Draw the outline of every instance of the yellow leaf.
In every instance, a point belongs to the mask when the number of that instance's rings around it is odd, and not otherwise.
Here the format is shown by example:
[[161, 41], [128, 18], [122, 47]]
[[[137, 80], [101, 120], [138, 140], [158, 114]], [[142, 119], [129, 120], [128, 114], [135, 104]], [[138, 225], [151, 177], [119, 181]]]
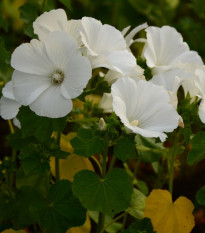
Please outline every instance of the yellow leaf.
[[27, 0], [2, 0], [1, 4], [2, 10], [5, 14], [7, 18], [11, 19], [13, 24], [14, 29], [18, 30], [22, 27], [23, 23], [23, 22], [20, 18], [19, 11], [19, 7], [23, 5], [26, 1]]
[[0, 233], [26, 233], [26, 231], [22, 230], [14, 231], [16, 230], [10, 229], [6, 229], [8, 230], [4, 230], [4, 231]]
[[[75, 174], [81, 170], [86, 169], [94, 171], [94, 169], [89, 159], [84, 157], [73, 154], [73, 149], [70, 143], [70, 141], [74, 136], [75, 138], [76, 133], [69, 133], [67, 136], [62, 134], [60, 143], [61, 149], [67, 152], [72, 153], [66, 158], [68, 159], [60, 159], [59, 163], [60, 167], [60, 179], [67, 179], [71, 181], [73, 181], [73, 178]], [[55, 177], [55, 158], [53, 157], [52, 156], [50, 161], [51, 171], [52, 173]]]
[[88, 217], [88, 214], [85, 222], [83, 226], [77, 227], [73, 227], [69, 229], [66, 233], [90, 233], [91, 229], [91, 224], [89, 216]]
[[191, 201], [185, 197], [180, 196], [173, 204], [171, 194], [166, 190], [157, 189], [152, 191], [146, 200], [146, 205], [144, 215], [144, 217], [150, 218], [155, 231], [158, 233], [190, 233], [195, 224], [194, 220], [194, 216], [192, 214], [194, 207]]

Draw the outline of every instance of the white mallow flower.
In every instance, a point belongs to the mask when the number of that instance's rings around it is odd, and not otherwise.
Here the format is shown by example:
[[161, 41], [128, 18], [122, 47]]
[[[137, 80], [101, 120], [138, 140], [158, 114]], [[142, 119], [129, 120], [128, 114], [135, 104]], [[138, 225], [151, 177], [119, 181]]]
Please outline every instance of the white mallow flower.
[[127, 45], [128, 49], [133, 43], [138, 42], [146, 42], [146, 39], [143, 38], [133, 39], [137, 33], [144, 29], [148, 27], [147, 23], [143, 23], [145, 24], [142, 24], [136, 27], [129, 32], [128, 32], [130, 28], [130, 26], [127, 27], [123, 29], [121, 33], [122, 33], [122, 34], [125, 38]]
[[191, 78], [187, 79], [184, 79], [182, 83], [182, 86], [184, 90], [185, 96], [189, 93], [189, 94], [193, 101], [194, 100], [196, 96], [200, 94], [200, 90], [196, 85], [195, 81], [194, 81], [196, 77], [196, 70], [201, 68], [202, 66], [196, 63], [192, 63], [194, 64], [186, 64], [180, 67], [185, 70], [190, 74]]
[[170, 95], [170, 103], [175, 107], [173, 108], [177, 109], [178, 101], [177, 95], [177, 91], [179, 87], [181, 84], [182, 80], [177, 76], [175, 76], [175, 70], [169, 70], [171, 71], [164, 72], [153, 76], [153, 78], [148, 82], [152, 82], [153, 84], [161, 86], [167, 90], [169, 95]]
[[76, 42], [65, 32], [51, 32], [44, 41], [33, 40], [29, 43], [25, 43], [16, 48], [12, 55], [11, 64], [15, 70], [12, 77], [14, 88], [14, 93], [17, 101], [23, 105], [29, 105], [30, 109], [38, 115], [53, 118], [65, 117], [72, 109], [72, 103], [71, 99], [75, 98], [81, 94], [91, 76], [92, 71], [91, 66], [87, 58], [82, 56], [80, 52], [78, 51]]
[[166, 70], [171, 69], [177, 64], [182, 63], [197, 63], [201, 65], [203, 64], [202, 60], [198, 53], [194, 51], [190, 51], [189, 46], [184, 42], [182, 37], [180, 33], [176, 31], [176, 29], [172, 27], [168, 26], [164, 26], [160, 28], [158, 27], [149, 27], [145, 30], [147, 33], [147, 41], [143, 50], [142, 56], [146, 59], [147, 65], [151, 68], [153, 68], [153, 72], [154, 74], [162, 72]]
[[59, 31], [64, 31], [68, 33], [78, 44], [80, 46], [82, 45], [80, 38], [79, 28], [81, 27], [81, 20], [67, 20], [67, 16], [65, 11], [62, 9], [55, 9], [57, 10], [52, 10], [48, 12], [45, 12], [36, 19], [33, 23], [34, 33], [38, 36], [40, 40], [44, 40], [48, 35], [50, 32]]
[[139, 66], [137, 65], [134, 67], [127, 71], [129, 72], [123, 74], [119, 72], [111, 70], [108, 71], [104, 78], [105, 78], [105, 79], [110, 85], [114, 83], [114, 82], [120, 78], [125, 77], [129, 77], [135, 79], [137, 81], [139, 81], [141, 79], [145, 80], [144, 74], [144, 70]]
[[201, 101], [199, 107], [199, 116], [202, 122], [205, 123], [205, 66], [200, 67], [202, 68], [197, 69], [195, 73], [196, 73], [196, 78], [195, 76], [194, 82], [196, 86], [199, 90], [200, 93], [199, 96], [201, 99]]
[[2, 90], [2, 96], [0, 100], [0, 115], [3, 119], [8, 120], [15, 118], [17, 116], [19, 109], [21, 105], [16, 99], [13, 92], [13, 86], [11, 81], [9, 81], [4, 87]]
[[[185, 74], [185, 72], [183, 70], [179, 69], [175, 69], [173, 70], [169, 70], [159, 74], [153, 76], [153, 78], [148, 82], [151, 82], [157, 85], [161, 86], [167, 90], [170, 97], [170, 101], [169, 103], [173, 105], [174, 108], [177, 109], [178, 103], [177, 93], [178, 89], [183, 81], [183, 78], [182, 78]], [[184, 125], [182, 117], [180, 116], [179, 122], [179, 126], [184, 127]], [[186, 77], [186, 78], [190, 77], [188, 73]], [[178, 77], [180, 76], [181, 78]]]
[[113, 101], [111, 93], [103, 93], [103, 95], [101, 101], [100, 101], [98, 106], [100, 107], [98, 108], [102, 108], [104, 113], [112, 113], [113, 111], [112, 105], [112, 101]]
[[136, 82], [130, 78], [121, 78], [112, 85], [111, 92], [113, 99], [113, 108], [114, 112], [118, 115], [128, 132], [132, 132], [141, 135], [145, 137], [159, 137], [161, 141], [165, 141], [167, 135], [163, 132], [172, 132], [178, 125], [179, 119], [180, 117], [174, 108], [170, 103], [170, 98], [166, 90], [159, 86], [154, 85], [153, 83], [142, 80]]
[[100, 21], [90, 17], [83, 17], [81, 21], [82, 27], [80, 30], [81, 38], [84, 45], [82, 49], [83, 52], [89, 59], [93, 68], [97, 68], [102, 67], [117, 71], [118, 72], [123, 74], [128, 73], [130, 69], [136, 66], [136, 58], [132, 54], [132, 53], [127, 50], [127, 45], [125, 40], [121, 32], [114, 27], [106, 24], [103, 25]]

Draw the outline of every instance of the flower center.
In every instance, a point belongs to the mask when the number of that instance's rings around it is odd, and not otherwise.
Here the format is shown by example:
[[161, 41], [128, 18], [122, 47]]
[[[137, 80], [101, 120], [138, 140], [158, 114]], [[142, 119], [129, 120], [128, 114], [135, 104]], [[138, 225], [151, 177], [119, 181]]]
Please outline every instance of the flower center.
[[53, 72], [50, 76], [52, 80], [52, 83], [55, 84], [61, 84], [63, 82], [64, 78], [64, 73], [61, 71], [59, 70], [57, 70]]
[[131, 123], [132, 126], [138, 126], [139, 122], [138, 120], [133, 120]]

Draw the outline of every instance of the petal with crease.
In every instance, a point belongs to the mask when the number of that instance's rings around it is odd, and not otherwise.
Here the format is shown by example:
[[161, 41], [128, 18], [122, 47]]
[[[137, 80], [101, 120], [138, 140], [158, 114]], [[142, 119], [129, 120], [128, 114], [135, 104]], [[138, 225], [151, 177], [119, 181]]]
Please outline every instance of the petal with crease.
[[41, 76], [29, 74], [21, 72], [15, 70], [12, 77], [13, 82], [14, 94], [18, 102], [22, 104], [23, 105], [29, 105], [39, 97], [39, 95], [52, 85], [50, 78], [45, 76]]
[[72, 102], [70, 99], [66, 99], [61, 95], [60, 90], [60, 86], [53, 86], [55, 85], [51, 86], [40, 95], [34, 102], [29, 105], [30, 109], [36, 113], [37, 115], [42, 116], [53, 118], [58, 118], [66, 116], [72, 109]]
[[5, 98], [3, 95], [0, 100], [0, 114], [2, 118], [6, 120], [11, 119], [13, 119], [18, 113], [19, 109], [21, 105], [16, 101], [11, 99]]

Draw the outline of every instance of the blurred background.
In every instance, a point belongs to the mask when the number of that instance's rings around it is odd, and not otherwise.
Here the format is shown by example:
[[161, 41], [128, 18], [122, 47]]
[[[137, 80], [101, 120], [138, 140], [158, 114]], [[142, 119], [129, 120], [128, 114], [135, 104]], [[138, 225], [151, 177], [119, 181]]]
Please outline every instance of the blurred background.
[[[10, 64], [10, 58], [14, 49], [22, 43], [27, 42], [36, 37], [33, 32], [32, 23], [37, 17], [45, 11], [49, 11], [58, 8], [63, 8], [67, 13], [69, 19], [79, 19], [85, 16], [90, 16], [100, 20], [104, 23], [110, 24], [121, 30], [129, 25], [133, 28], [140, 24], [146, 22], [151, 26], [160, 26], [167, 25], [175, 27], [182, 35], [184, 39], [189, 45], [191, 50], [197, 51], [204, 61], [205, 57], [205, 0], [115, 0], [1, 0], [0, 3], [0, 93], [3, 86], [11, 77], [13, 70]], [[183, 179], [176, 178], [175, 185], [175, 196], [184, 195], [193, 200], [198, 189], [204, 184], [205, 178], [204, 169], [205, 165], [205, 161], [201, 161], [196, 167], [185, 170]], [[11, 149], [7, 143], [6, 136], [9, 132], [8, 123], [0, 118], [0, 161], [4, 155], [11, 155]], [[192, 232], [205, 232], [205, 213], [204, 208], [197, 212], [196, 220], [197, 225]], [[149, 167], [142, 164], [138, 175], [143, 177], [146, 172], [146, 177], [142, 178], [148, 183], [152, 181], [152, 172], [149, 171]], [[132, 49], [138, 58], [142, 49], [133, 44]], [[142, 31], [141, 37], [144, 36]]]

